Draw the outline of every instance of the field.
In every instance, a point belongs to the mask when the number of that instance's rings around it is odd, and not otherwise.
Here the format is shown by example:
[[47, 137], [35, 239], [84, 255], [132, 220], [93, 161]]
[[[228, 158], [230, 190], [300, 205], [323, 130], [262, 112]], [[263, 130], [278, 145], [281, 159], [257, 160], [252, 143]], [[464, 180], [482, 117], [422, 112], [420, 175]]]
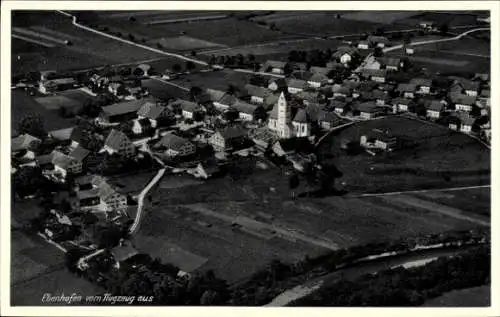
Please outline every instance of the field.
[[165, 83], [157, 80], [151, 79], [142, 80], [142, 86], [149, 89], [151, 95], [157, 98], [163, 99], [178, 98], [188, 98], [188, 93], [181, 89]]
[[230, 84], [241, 87], [248, 83], [251, 76], [251, 74], [243, 73], [236, 72], [228, 70], [221, 70], [223, 71], [208, 72], [204, 72], [187, 75], [182, 77], [178, 79], [172, 80], [172, 82], [184, 87], [190, 88], [191, 87], [196, 86], [204, 88], [210, 88], [219, 90], [226, 91]]
[[[331, 135], [320, 145], [319, 152], [321, 157], [333, 156], [332, 160], [344, 174], [341, 181], [345, 182], [346, 189], [356, 192], [380, 192], [442, 187], [464, 186], [489, 184], [490, 164], [490, 151], [476, 140], [462, 134], [450, 131], [444, 127], [403, 117], [391, 117], [382, 119], [364, 122], [348, 127], [337, 133]], [[364, 154], [349, 156], [339, 148], [342, 141], [359, 141], [360, 136], [373, 129], [387, 129], [408, 142], [416, 142], [415, 145], [395, 151], [386, 157], [382, 154], [375, 156]], [[445, 180], [442, 176], [444, 172], [449, 173], [450, 179]]]
[[11, 128], [13, 133], [15, 134], [19, 122], [25, 115], [34, 114], [39, 114], [43, 120], [45, 129], [48, 131], [70, 127], [74, 125], [72, 121], [59, 116], [56, 111], [49, 110], [38, 103], [24, 91], [18, 89], [12, 90], [11, 101]]
[[455, 290], [444, 294], [437, 298], [432, 299], [423, 304], [424, 307], [483, 307], [491, 305], [491, 286], [489, 285], [483, 286], [459, 290]]
[[168, 38], [164, 37], [149, 40], [148, 43], [152, 46], [160, 44], [163, 49], [171, 51], [186, 51], [206, 49], [222, 48], [226, 46], [223, 45], [186, 36], [181, 36], [177, 37], [172, 37]]
[[357, 21], [363, 21], [376, 23], [387, 24], [392, 24], [398, 20], [405, 19], [418, 15], [418, 11], [363, 11], [357, 12], [343, 14], [341, 18], [345, 19]]
[[110, 178], [110, 183], [120, 188], [120, 192], [126, 193], [132, 195], [138, 194], [146, 185], [156, 175], [156, 171], [152, 171], [150, 172], [144, 172], [136, 174], [123, 176], [118, 176]]
[[448, 230], [478, 227], [477, 223], [444, 214], [423, 206], [404, 205], [390, 197], [386, 199], [375, 197], [336, 197], [291, 199], [287, 178], [280, 169], [269, 164], [267, 170], [258, 170], [252, 158], [226, 176], [195, 183], [169, 180], [173, 176], [165, 176], [164, 183], [153, 194], [153, 204], [144, 211], [146, 215], [137, 234], [135, 244], [147, 252], [180, 266], [187, 265], [187, 269], [203, 270], [212, 269], [220, 276], [231, 282], [239, 281], [276, 258], [285, 261], [295, 261], [307, 255], [314, 256], [333, 249], [400, 238], [406, 236], [441, 232]]
[[[417, 56], [419, 51], [432, 51], [448, 53], [459, 55], [469, 55], [484, 56], [489, 58], [490, 54], [490, 44], [488, 41], [480, 40], [468, 37], [465, 37], [461, 39], [456, 41], [450, 41], [418, 46], [417, 51]], [[414, 39], [413, 41], [418, 41]]]

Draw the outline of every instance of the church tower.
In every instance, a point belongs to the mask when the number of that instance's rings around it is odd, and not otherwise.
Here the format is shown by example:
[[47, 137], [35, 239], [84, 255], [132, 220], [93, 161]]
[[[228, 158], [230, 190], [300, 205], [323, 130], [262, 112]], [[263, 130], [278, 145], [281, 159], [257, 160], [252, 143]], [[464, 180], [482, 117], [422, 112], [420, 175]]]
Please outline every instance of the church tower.
[[292, 122], [291, 112], [291, 108], [286, 99], [284, 92], [281, 92], [277, 104], [278, 111], [277, 122], [277, 130], [280, 138], [288, 138], [292, 137], [291, 120]]

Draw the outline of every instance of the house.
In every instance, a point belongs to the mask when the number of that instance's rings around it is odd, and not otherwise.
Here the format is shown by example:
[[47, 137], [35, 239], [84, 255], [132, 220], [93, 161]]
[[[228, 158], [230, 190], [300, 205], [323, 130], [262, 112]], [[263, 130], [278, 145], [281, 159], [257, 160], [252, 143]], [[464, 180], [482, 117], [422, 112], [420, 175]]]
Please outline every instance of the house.
[[314, 74], [308, 78], [307, 82], [310, 87], [315, 88], [319, 88], [323, 86], [324, 84], [328, 83], [329, 80], [326, 74], [314, 73], [316, 74]]
[[167, 117], [171, 115], [167, 107], [156, 104], [158, 103], [147, 101], [149, 102], [145, 102], [137, 112], [138, 119], [146, 119], [149, 121], [152, 128], [156, 128], [158, 123], [158, 119]]
[[455, 110], [460, 111], [464, 111], [468, 112], [472, 111], [474, 105], [475, 105], [477, 98], [474, 96], [467, 95], [461, 94], [452, 94], [450, 97], [451, 101], [455, 106]]
[[480, 85], [480, 83], [476, 81], [471, 81], [468, 80], [461, 82], [461, 86], [462, 86], [464, 90], [466, 95], [475, 97], [478, 96]]
[[143, 76], [150, 76], [151, 74], [151, 69], [152, 69], [151, 65], [147, 64], [140, 64], [135, 68], [141, 70], [143, 74]]
[[154, 145], [154, 149], [159, 151], [163, 151], [165, 155], [172, 157], [181, 157], [191, 155], [195, 153], [196, 149], [195, 145], [188, 140], [178, 136], [172, 133], [167, 133]]
[[380, 115], [384, 113], [385, 112], [382, 108], [378, 106], [373, 102], [364, 102], [366, 103], [359, 104], [356, 108], [356, 110], [360, 112], [359, 117], [363, 119], [371, 119]]
[[112, 154], [118, 154], [127, 157], [135, 155], [135, 147], [131, 141], [123, 132], [118, 130], [112, 129], [104, 143], [103, 151], [109, 152], [107, 153]]
[[348, 64], [358, 52], [356, 48], [351, 47], [347, 46], [341, 46], [337, 48], [332, 57], [336, 60], [337, 60], [342, 64]]
[[30, 149], [32, 145], [36, 143], [41, 144], [41, 139], [38, 138], [29, 134], [23, 134], [11, 139], [11, 153], [13, 154], [21, 151]]
[[322, 97], [321, 93], [317, 92], [307, 91], [302, 91], [295, 94], [296, 98], [302, 101], [304, 105], [316, 104], [321, 102]]
[[71, 89], [76, 87], [77, 83], [75, 79], [73, 78], [56, 78], [58, 79], [44, 80], [40, 81], [39, 84], [39, 91], [44, 94], [54, 93], [60, 91]]
[[393, 135], [390, 131], [386, 130], [372, 129], [369, 133], [365, 134], [360, 137], [360, 145], [368, 149], [379, 149], [387, 152], [391, 152], [397, 149], [399, 144], [397, 137]]
[[274, 143], [272, 147], [272, 151], [279, 157], [288, 156], [292, 155], [296, 153], [310, 153], [312, 150], [312, 145], [307, 137], [293, 137], [295, 138], [282, 139], [278, 140]]
[[378, 36], [370, 35], [372, 36], [368, 36], [367, 40], [370, 44], [371, 45], [381, 48], [383, 48], [387, 46], [390, 42], [389, 41], [386, 37], [382, 36]]
[[112, 94], [116, 96], [119, 96], [124, 94], [124, 89], [125, 91], [124, 85], [120, 82], [111, 82], [108, 86], [108, 91]]
[[132, 132], [137, 135], [139, 135], [147, 133], [153, 129], [151, 122], [146, 118], [140, 118], [142, 119], [137, 119], [133, 120]]
[[457, 116], [451, 115], [449, 118], [448, 127], [452, 130], [457, 131], [459, 130], [461, 125], [461, 121], [459, 117]]
[[433, 119], [439, 119], [441, 116], [444, 110], [444, 104], [441, 102], [437, 100], [433, 100], [428, 107], [426, 111], [426, 114], [428, 118]]
[[267, 60], [269, 61], [266, 61], [261, 69], [261, 72], [269, 72], [277, 74], [284, 74], [286, 69], [288, 65], [288, 63], [279, 61]]
[[198, 112], [202, 112], [204, 110], [198, 104], [193, 102], [181, 99], [178, 99], [170, 103], [171, 106], [178, 107], [181, 109], [181, 115], [186, 119], [193, 119], [194, 115]]
[[244, 121], [248, 121], [261, 120], [265, 118], [266, 114], [266, 113], [265, 109], [261, 106], [248, 103], [239, 100], [231, 107], [236, 110], [237, 110], [239, 114], [239, 118]]
[[295, 72], [306, 72], [308, 70], [308, 66], [307, 63], [301, 62], [294, 62], [292, 65], [292, 70]]
[[238, 126], [232, 126], [222, 129], [218, 130], [210, 137], [209, 142], [216, 151], [228, 151], [239, 148], [244, 144], [247, 139], [247, 134], [245, 130]]
[[293, 78], [289, 78], [287, 82], [288, 92], [292, 94], [295, 94], [301, 91], [304, 91], [307, 85], [306, 81], [298, 79]]
[[339, 97], [343, 97], [345, 98], [351, 95], [352, 91], [351, 90], [348, 86], [339, 84], [335, 84], [332, 86], [333, 98]]
[[335, 113], [323, 111], [321, 115], [319, 117], [319, 124], [321, 128], [327, 130], [331, 129], [339, 124], [341, 120]]
[[269, 90], [265, 88], [253, 85], [247, 84], [246, 86], [245, 84], [245, 89], [248, 94], [250, 98], [250, 102], [258, 104], [263, 104], [266, 96], [270, 94]]
[[489, 108], [490, 106], [490, 90], [488, 89], [482, 89], [478, 97], [477, 105], [482, 108]]
[[209, 160], [198, 163], [198, 164], [196, 168], [196, 174], [205, 179], [207, 179], [215, 175], [220, 172], [220, 170], [215, 160]]
[[401, 83], [400, 85], [399, 83], [396, 89], [396, 90], [400, 95], [401, 96], [405, 98], [411, 99], [415, 98], [415, 93], [417, 89], [417, 87], [415, 84], [405, 83]]
[[413, 46], [409, 45], [405, 45], [404, 47], [404, 51], [406, 55], [413, 55], [415, 52], [415, 48]]
[[380, 59], [373, 56], [370, 56], [365, 59], [363, 68], [366, 69], [382, 69], [382, 63]]
[[358, 42], [357, 48], [361, 50], [368, 50], [370, 48], [370, 44], [369, 41], [365, 40], [363, 40]]
[[138, 111], [146, 101], [143, 99], [137, 100], [117, 103], [102, 108], [99, 118], [104, 123], [117, 123], [132, 120], [137, 118], [137, 113]]
[[126, 242], [122, 239], [121, 238], [119, 245], [111, 249], [110, 251], [115, 261], [115, 263], [114, 268], [119, 269], [121, 265], [135, 256], [139, 254], [139, 252], [129, 243], [131, 242]]
[[342, 101], [336, 100], [332, 100], [332, 101], [330, 105], [330, 109], [332, 109], [333, 107], [334, 112], [340, 115], [341, 115], [344, 113], [347, 103]]
[[386, 81], [386, 77], [387, 71], [382, 69], [366, 69], [366, 68], [362, 70], [361, 75], [366, 78], [376, 82], [383, 83]]
[[54, 167], [54, 173], [60, 175], [61, 179], [65, 179], [68, 174], [78, 174], [82, 172], [82, 162], [77, 160], [71, 156], [70, 156], [58, 151], [52, 151], [52, 163]]
[[391, 58], [387, 58], [381, 59], [382, 63], [388, 71], [397, 71], [402, 67], [403, 63], [400, 58], [395, 58], [389, 57]]
[[423, 78], [415, 78], [410, 81], [410, 84], [412, 84], [416, 86], [417, 90], [416, 92], [422, 94], [430, 94], [432, 86], [432, 81], [431, 79]]
[[284, 78], [281, 78], [277, 79], [272, 79], [269, 81], [268, 88], [269, 89], [273, 91], [281, 91], [285, 89], [287, 89], [287, 83], [285, 79]]
[[389, 95], [386, 93], [380, 90], [376, 89], [371, 92], [371, 99], [376, 101], [376, 104], [379, 106], [383, 106], [390, 102], [391, 99]]
[[53, 139], [59, 141], [69, 141], [71, 138], [71, 136], [75, 127], [68, 127], [70, 128], [66, 128], [55, 130], [53, 130], [48, 132], [48, 136]]
[[475, 119], [469, 116], [466, 116], [461, 119], [461, 121], [460, 132], [469, 134], [470, 133], [472, 132], [472, 129], [475, 122]]
[[83, 146], [79, 145], [75, 146], [77, 147], [70, 147], [70, 151], [69, 151], [68, 155], [75, 159], [76, 161], [82, 164], [82, 170], [85, 165], [87, 157], [90, 155], [91, 151], [90, 151], [86, 149]]
[[392, 100], [393, 110], [394, 113], [408, 112], [413, 105], [414, 107], [414, 103], [411, 99], [398, 97], [399, 98], [395, 98]]
[[227, 93], [223, 95], [222, 98], [217, 101], [214, 101], [213, 104], [218, 110], [223, 111], [228, 109], [237, 102], [237, 98]]

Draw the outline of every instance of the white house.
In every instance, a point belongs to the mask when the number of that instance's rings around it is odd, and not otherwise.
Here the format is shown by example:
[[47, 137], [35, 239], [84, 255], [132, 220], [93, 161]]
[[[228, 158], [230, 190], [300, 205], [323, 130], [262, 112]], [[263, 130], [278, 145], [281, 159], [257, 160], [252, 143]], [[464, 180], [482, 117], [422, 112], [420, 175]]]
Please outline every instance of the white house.
[[426, 111], [426, 114], [428, 118], [433, 119], [438, 119], [441, 117], [442, 113], [444, 110], [444, 104], [439, 101], [435, 100], [431, 102], [431, 103]]
[[301, 91], [305, 91], [304, 90], [308, 84], [303, 80], [291, 78], [292, 79], [289, 79], [287, 84], [288, 88], [288, 92], [292, 94], [295, 94]]
[[178, 136], [172, 133], [167, 133], [154, 145], [154, 149], [157, 150], [164, 151], [164, 154], [171, 157], [178, 157], [187, 156], [195, 153], [196, 149], [195, 145], [188, 140]]

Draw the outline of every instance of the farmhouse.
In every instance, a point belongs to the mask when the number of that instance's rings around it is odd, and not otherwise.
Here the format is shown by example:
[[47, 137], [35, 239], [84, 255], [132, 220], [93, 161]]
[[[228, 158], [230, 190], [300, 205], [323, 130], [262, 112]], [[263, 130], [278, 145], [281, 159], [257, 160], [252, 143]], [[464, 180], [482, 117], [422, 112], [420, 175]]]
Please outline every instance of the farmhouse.
[[195, 113], [198, 112], [202, 112], [203, 110], [201, 106], [200, 106], [196, 103], [189, 101], [181, 99], [178, 99], [170, 103], [170, 106], [175, 107], [179, 107], [181, 110], [181, 116], [187, 119], [193, 119]]
[[285, 62], [268, 60], [269, 61], [266, 61], [261, 69], [262, 72], [269, 72], [277, 74], [284, 74], [285, 72], [285, 70], [288, 65], [289, 64]]
[[141, 119], [137, 119], [133, 120], [132, 132], [137, 135], [139, 135], [147, 133], [153, 130], [153, 128], [151, 123], [147, 118], [143, 118]]
[[111, 249], [110, 252], [113, 257], [115, 261], [114, 268], [119, 269], [122, 264], [123, 264], [135, 256], [139, 254], [139, 252], [129, 243], [131, 242], [126, 242], [122, 239], [121, 238], [119, 245]]
[[218, 130], [215, 134], [213, 134], [210, 139], [209, 142], [216, 151], [228, 151], [239, 148], [244, 144], [247, 139], [247, 134], [245, 130], [238, 126], [233, 126]]
[[347, 86], [346, 85], [334, 84], [332, 87], [333, 96], [334, 98], [339, 97], [347, 97], [351, 95], [351, 89]]
[[172, 133], [167, 133], [154, 145], [154, 149], [158, 151], [163, 151], [166, 156], [173, 157], [181, 157], [191, 155], [196, 152], [196, 148], [194, 144], [187, 140]]
[[402, 83], [398, 85], [396, 89], [396, 92], [400, 94], [400, 96], [411, 99], [415, 98], [415, 93], [417, 89], [417, 86], [414, 84], [406, 83]]
[[466, 80], [467, 81], [462, 81], [461, 84], [466, 95], [475, 97], [478, 96], [480, 85], [480, 83], [479, 82]]
[[198, 163], [196, 170], [196, 174], [205, 179], [207, 179], [214, 176], [220, 172], [220, 170], [215, 160], [209, 160]]
[[473, 126], [475, 122], [475, 119], [471, 117], [468, 116], [463, 118], [462, 117], [461, 122], [460, 131], [464, 133], [471, 133], [472, 131]]
[[398, 138], [389, 131], [385, 131], [377, 129], [373, 129], [373, 130], [366, 134], [360, 137], [360, 145], [368, 149], [378, 149], [389, 152], [396, 150], [398, 147]]
[[383, 83], [386, 81], [386, 77], [387, 71], [382, 69], [363, 69], [361, 73], [362, 76], [366, 78], [376, 82]]
[[58, 151], [52, 151], [52, 163], [54, 166], [54, 173], [60, 175], [61, 179], [66, 179], [67, 174], [71, 173], [72, 174], [78, 174], [82, 172], [82, 162], [77, 160], [70, 156]]
[[435, 100], [433, 100], [428, 107], [426, 111], [426, 114], [428, 118], [433, 119], [439, 119], [441, 116], [444, 110], [444, 105], [442, 102]]
[[332, 100], [330, 105], [330, 109], [332, 109], [333, 107], [334, 112], [340, 115], [342, 115], [344, 112], [346, 108], [347, 103], [339, 100]]
[[73, 78], [59, 78], [57, 79], [47, 80], [43, 80], [39, 82], [39, 91], [44, 94], [54, 93], [56, 92], [74, 88], [75, 87], [77, 83], [75, 79]]
[[358, 42], [357, 48], [363, 50], [368, 50], [370, 48], [370, 44], [369, 41], [365, 40], [363, 40]]
[[389, 71], [397, 71], [402, 67], [403, 63], [400, 58], [383, 58], [379, 59], [384, 67]]
[[295, 94], [301, 91], [304, 91], [307, 85], [307, 83], [303, 80], [291, 78], [287, 81], [288, 92], [292, 94]]
[[404, 51], [406, 55], [413, 55], [415, 52], [415, 48], [413, 46], [409, 45], [405, 45], [404, 47]]
[[461, 121], [459, 117], [456, 115], [452, 115], [449, 117], [448, 126], [451, 130], [457, 131], [459, 130], [461, 125]]
[[369, 57], [365, 59], [364, 67], [362, 68], [367, 69], [381, 69], [382, 67], [382, 63], [379, 59], [372, 56], [369, 56]]
[[122, 132], [118, 130], [112, 129], [105, 141], [104, 145], [103, 150], [110, 154], [114, 154], [116, 153], [123, 156], [127, 157], [135, 155], [135, 149], [133, 144], [127, 136]]
[[287, 89], [287, 83], [285, 79], [284, 78], [280, 78], [278, 79], [272, 79], [269, 81], [268, 88], [273, 91], [281, 91], [285, 89]]
[[354, 56], [358, 54], [358, 53], [357, 49], [352, 47], [346, 46], [340, 46], [342, 47], [338, 47], [334, 54], [332, 56], [333, 58], [342, 64], [348, 64], [352, 60]]
[[144, 103], [138, 111], [137, 110], [138, 119], [147, 119], [150, 123], [152, 128], [156, 128], [158, 123], [158, 118], [164, 118], [169, 116], [169, 111], [167, 107], [161, 106], [156, 103], [148, 101]]
[[76, 189], [79, 207], [84, 210], [89, 209], [96, 209], [107, 212], [111, 212], [115, 211], [120, 212], [124, 212], [127, 207], [127, 197], [109, 184], [104, 177], [96, 175], [88, 175], [75, 179], [78, 185]]
[[375, 100], [377, 105], [379, 106], [383, 106], [391, 100], [390, 96], [386, 93], [382, 91], [377, 89], [378, 90], [373, 90], [371, 93], [371, 100]]
[[244, 86], [246, 91], [250, 97], [250, 102], [258, 104], [263, 104], [264, 102], [265, 97], [271, 93], [265, 88], [253, 85], [248, 84]]
[[431, 79], [423, 78], [415, 78], [411, 80], [410, 83], [411, 84], [415, 85], [417, 89], [417, 93], [424, 94], [430, 94], [432, 86], [432, 81]]
[[266, 111], [265, 110], [262, 106], [258, 105], [250, 104], [243, 101], [238, 100], [232, 107], [233, 109], [237, 110], [239, 114], [239, 118], [244, 121], [249, 121], [260, 120], [264, 119], [266, 115]]
[[366, 102], [361, 104], [359, 104], [356, 108], [358, 112], [359, 110], [359, 117], [363, 119], [371, 119], [380, 115], [384, 113], [384, 109], [378, 106], [373, 102]]
[[410, 111], [410, 108], [414, 106], [414, 102], [410, 99], [404, 98], [394, 98], [392, 101], [393, 108], [393, 112], [395, 113], [399, 113], [406, 112]]
[[451, 101], [455, 106], [455, 110], [459, 111], [463, 111], [470, 112], [475, 104], [477, 98], [474, 96], [459, 94], [452, 94], [450, 97]]
[[331, 112], [329, 112], [323, 111], [321, 115], [319, 117], [319, 124], [321, 128], [327, 130], [331, 129], [339, 124], [341, 120], [337, 115]]
[[296, 98], [302, 101], [304, 105], [307, 105], [316, 104], [320, 102], [322, 98], [322, 94], [318, 92], [306, 91], [302, 91], [295, 94]]
[[315, 88], [319, 88], [323, 86], [324, 84], [328, 83], [328, 78], [325, 74], [317, 73], [313, 73], [313, 75], [312, 76], [308, 78], [307, 82], [310, 87]]
[[371, 45], [381, 48], [383, 48], [389, 44], [389, 40], [385, 37], [381, 36], [376, 36], [370, 35], [372, 36], [368, 36], [367, 40], [370, 44]]
[[133, 101], [123, 102], [114, 104], [109, 106], [103, 107], [100, 116], [100, 120], [105, 123], [117, 123], [134, 119], [137, 117], [137, 112], [142, 106], [145, 101], [143, 100], [135, 100]]
[[30, 149], [32, 144], [34, 144], [33, 142], [39, 143], [40, 145], [41, 141], [40, 139], [29, 134], [22, 134], [12, 139], [11, 140], [11, 153], [14, 154], [23, 150], [25, 150]]

